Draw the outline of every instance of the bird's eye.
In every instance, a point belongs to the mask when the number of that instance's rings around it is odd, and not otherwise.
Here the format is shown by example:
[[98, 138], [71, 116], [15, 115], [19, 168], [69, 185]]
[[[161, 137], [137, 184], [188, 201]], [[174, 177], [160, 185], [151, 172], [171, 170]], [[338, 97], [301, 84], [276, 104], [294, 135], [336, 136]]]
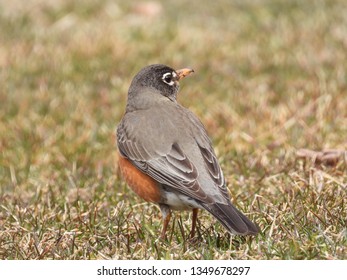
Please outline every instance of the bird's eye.
[[168, 72], [169, 73], [165, 73], [162, 77], [162, 80], [167, 84], [171, 86], [175, 83], [174, 82], [172, 79], [173, 75], [172, 77], [172, 73]]
[[165, 82], [170, 83], [171, 81], [171, 75], [167, 75], [169, 76], [165, 77], [164, 81], [165, 79]]

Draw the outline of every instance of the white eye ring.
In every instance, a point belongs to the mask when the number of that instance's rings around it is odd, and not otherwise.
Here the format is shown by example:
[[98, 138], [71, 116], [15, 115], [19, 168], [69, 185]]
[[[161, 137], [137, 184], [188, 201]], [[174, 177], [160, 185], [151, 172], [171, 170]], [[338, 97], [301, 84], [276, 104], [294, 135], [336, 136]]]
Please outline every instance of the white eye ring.
[[173, 73], [169, 72], [167, 73], [165, 73], [162, 77], [163, 82], [164, 82], [169, 85], [172, 86], [173, 86], [175, 82], [174, 81], [172, 78], [172, 77], [176, 77], [177, 76], [176, 73], [172, 72]]

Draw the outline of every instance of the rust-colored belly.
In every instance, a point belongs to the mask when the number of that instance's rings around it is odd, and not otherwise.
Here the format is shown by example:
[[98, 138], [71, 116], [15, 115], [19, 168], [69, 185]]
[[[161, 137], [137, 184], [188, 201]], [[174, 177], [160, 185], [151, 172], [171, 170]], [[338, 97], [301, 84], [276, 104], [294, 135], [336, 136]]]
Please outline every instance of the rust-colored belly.
[[139, 196], [145, 200], [151, 202], [158, 203], [161, 197], [161, 193], [157, 182], [149, 176], [145, 174], [139, 170], [127, 159], [119, 155], [119, 165], [121, 172], [122, 176], [133, 191]]

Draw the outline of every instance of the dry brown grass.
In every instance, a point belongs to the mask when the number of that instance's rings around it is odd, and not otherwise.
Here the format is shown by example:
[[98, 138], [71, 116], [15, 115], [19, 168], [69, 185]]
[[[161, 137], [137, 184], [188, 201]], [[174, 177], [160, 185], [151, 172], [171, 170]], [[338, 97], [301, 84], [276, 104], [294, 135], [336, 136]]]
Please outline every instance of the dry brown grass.
[[[286, 1], [274, 0], [244, 1], [213, 1], [200, 5], [192, 1], [172, 1], [168, 4], [143, 6], [130, 1], [102, 1], [32, 0], [23, 5], [21, 1], [0, 1], [0, 203], [0, 259], [293, 259], [347, 259], [346, 206], [347, 162], [345, 153], [332, 166], [297, 156], [297, 150], [304, 149], [319, 151], [335, 148], [344, 152], [347, 148], [347, 20], [347, 4], [343, 1]], [[143, 202], [128, 191], [117, 171], [114, 130], [124, 111], [127, 89], [133, 75], [145, 65], [158, 62], [177, 67], [192, 66], [197, 74], [183, 82], [179, 101], [197, 114], [206, 126], [213, 141], [228, 183], [235, 204], [260, 226], [262, 233], [254, 238], [231, 237], [206, 213], [200, 213], [198, 236], [194, 241], [187, 238], [191, 221], [188, 213], [176, 214], [166, 243], [157, 239], [161, 224], [158, 207]]]

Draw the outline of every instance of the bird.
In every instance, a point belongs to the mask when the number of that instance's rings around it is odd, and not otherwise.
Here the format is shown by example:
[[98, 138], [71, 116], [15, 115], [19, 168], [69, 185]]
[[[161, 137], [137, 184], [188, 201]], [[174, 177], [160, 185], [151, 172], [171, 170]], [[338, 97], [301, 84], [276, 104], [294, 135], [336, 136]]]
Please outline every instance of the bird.
[[197, 116], [177, 102], [177, 96], [181, 80], [195, 71], [189, 67], [177, 70], [162, 64], [154, 64], [143, 67], [134, 77], [129, 87], [125, 112], [117, 127], [116, 134], [119, 157], [118, 163], [121, 175], [131, 189], [144, 200], [159, 205], [163, 221], [163, 225], [160, 237], [165, 240], [172, 210], [182, 211], [187, 210], [192, 211], [192, 224], [190, 234], [191, 239], [195, 236], [198, 209], [205, 209], [211, 214], [233, 235], [256, 235], [259, 231], [258, 227], [231, 203], [224, 176], [210, 139], [204, 126]]

